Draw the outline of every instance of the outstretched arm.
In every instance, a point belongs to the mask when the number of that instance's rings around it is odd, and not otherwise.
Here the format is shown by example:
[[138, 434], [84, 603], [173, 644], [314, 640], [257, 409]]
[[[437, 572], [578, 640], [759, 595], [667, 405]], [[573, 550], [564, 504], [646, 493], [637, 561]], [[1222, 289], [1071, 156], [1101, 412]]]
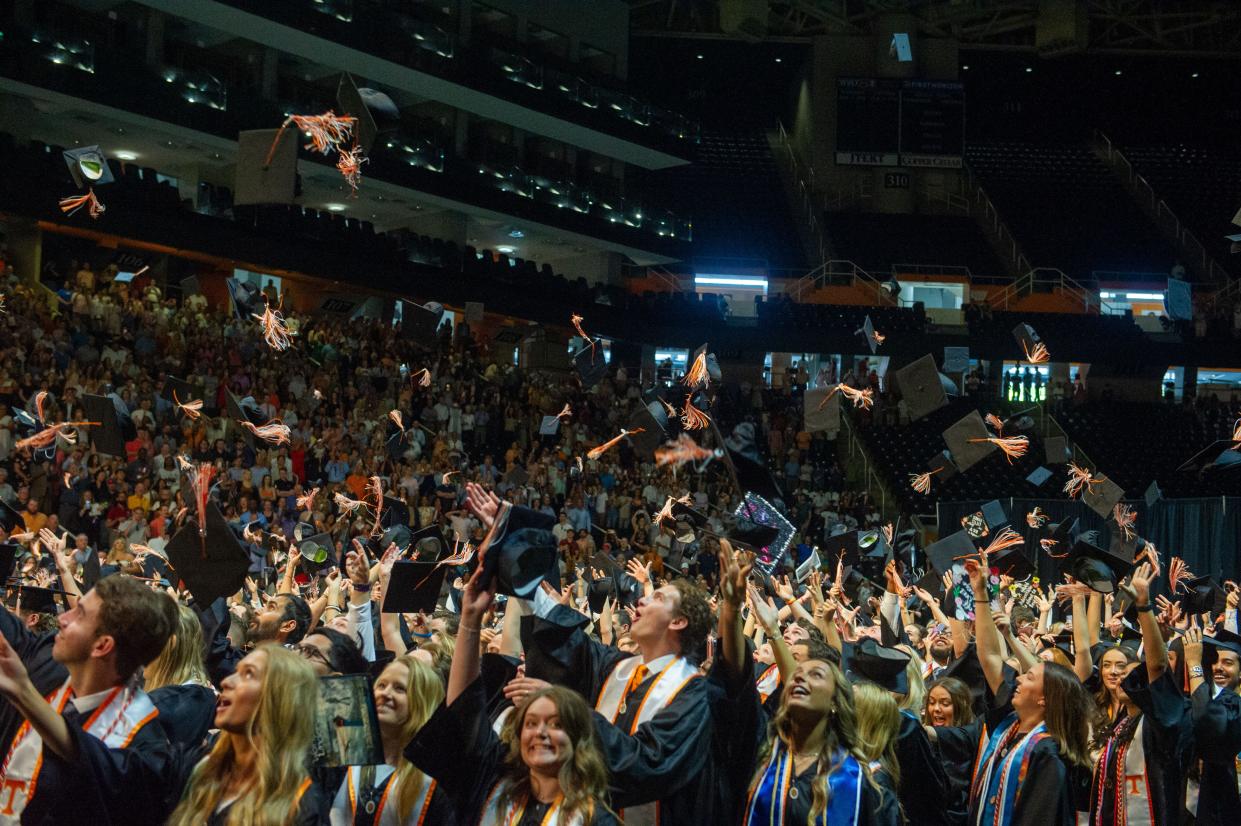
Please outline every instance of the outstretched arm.
[[987, 589], [985, 559], [977, 560], [971, 558], [964, 563], [974, 592], [975, 630], [978, 657], [985, 677], [992, 692], [997, 693], [1003, 683], [1003, 673], [1004, 661], [1000, 636], [990, 610], [990, 596]]

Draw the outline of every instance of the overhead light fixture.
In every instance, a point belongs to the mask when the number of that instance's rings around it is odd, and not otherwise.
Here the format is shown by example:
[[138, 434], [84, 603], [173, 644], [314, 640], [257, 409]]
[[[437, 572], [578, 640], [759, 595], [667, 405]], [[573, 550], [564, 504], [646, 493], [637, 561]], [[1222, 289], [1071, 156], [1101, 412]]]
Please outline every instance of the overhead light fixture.
[[731, 286], [766, 291], [768, 287], [768, 279], [760, 277], [730, 276], [714, 275], [697, 275], [693, 276], [696, 285], [712, 286]]
[[502, 254], [513, 254], [516, 250], [515, 246], [507, 245], [501, 245], [496, 247], [496, 251]]
[[700, 60], [704, 59], [704, 55], [700, 53], [696, 55], [696, 57], [699, 61]]
[[782, 58], [778, 57], [777, 56], [774, 60], [775, 63], [782, 63]]
[[1193, 72], [1191, 75], [1192, 78], [1198, 78], [1200, 74], [1199, 72]]
[[514, 229], [509, 232], [509, 237], [516, 239], [519, 239], [525, 237], [523, 231], [519, 229]]
[[969, 64], [965, 64], [961, 67], [963, 71], [968, 71], [970, 68]]
[[328, 211], [337, 213], [345, 211], [347, 205], [339, 203], [329, 203], [325, 205]]
[[1026, 73], [1031, 73], [1033, 72], [1033, 68], [1028, 66], [1024, 68]]
[[1114, 71], [1114, 75], [1116, 76], [1120, 76], [1123, 74], [1122, 70], [1118, 69]]
[[116, 150], [112, 153], [115, 158], [124, 161], [131, 161], [135, 160], [139, 157], [138, 153], [128, 150]]

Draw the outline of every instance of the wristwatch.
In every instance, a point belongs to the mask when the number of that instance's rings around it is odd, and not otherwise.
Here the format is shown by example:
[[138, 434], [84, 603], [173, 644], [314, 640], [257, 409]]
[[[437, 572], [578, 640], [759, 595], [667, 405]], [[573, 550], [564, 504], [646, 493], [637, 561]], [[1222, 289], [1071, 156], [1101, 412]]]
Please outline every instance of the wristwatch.
[[1189, 672], [1190, 677], [1203, 677], [1204, 673], [1203, 671], [1203, 667], [1199, 665], [1190, 667]]

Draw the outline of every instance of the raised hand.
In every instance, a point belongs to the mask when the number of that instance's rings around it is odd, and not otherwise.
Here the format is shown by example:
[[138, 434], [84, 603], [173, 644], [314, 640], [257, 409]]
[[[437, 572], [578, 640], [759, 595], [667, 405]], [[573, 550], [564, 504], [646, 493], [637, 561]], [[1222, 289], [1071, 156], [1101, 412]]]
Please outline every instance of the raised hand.
[[0, 635], [0, 694], [12, 700], [28, 688], [32, 688], [26, 668], [19, 655], [2, 635]]
[[777, 608], [761, 596], [751, 582], [747, 589], [751, 605], [760, 624], [769, 636], [775, 636], [779, 632]]
[[466, 482], [466, 508], [481, 521], [485, 530], [490, 530], [501, 507], [502, 500], [494, 493], [473, 482]]
[[725, 602], [733, 608], [738, 608], [745, 599], [747, 585], [747, 578], [753, 566], [753, 556], [745, 559], [734, 553], [731, 545], [727, 540], [721, 539], [718, 555], [720, 571], [720, 590]]
[[1185, 662], [1187, 669], [1201, 666], [1203, 649], [1203, 632], [1195, 625], [1186, 630], [1183, 637], [1183, 646]]
[[628, 562], [627, 567], [627, 572], [640, 584], [644, 585], [648, 583], [650, 578], [650, 567], [649, 562], [645, 567], [639, 559], [635, 557]]
[[483, 588], [480, 584], [484, 568], [480, 565], [463, 588], [460, 614], [462, 624], [472, 627], [477, 630], [481, 629], [480, 621], [492, 603], [497, 588], [494, 580], [489, 588]]
[[1138, 605], [1149, 605], [1149, 592], [1151, 581], [1153, 577], [1153, 567], [1150, 562], [1145, 562], [1133, 572], [1127, 583], [1121, 581], [1120, 588]]

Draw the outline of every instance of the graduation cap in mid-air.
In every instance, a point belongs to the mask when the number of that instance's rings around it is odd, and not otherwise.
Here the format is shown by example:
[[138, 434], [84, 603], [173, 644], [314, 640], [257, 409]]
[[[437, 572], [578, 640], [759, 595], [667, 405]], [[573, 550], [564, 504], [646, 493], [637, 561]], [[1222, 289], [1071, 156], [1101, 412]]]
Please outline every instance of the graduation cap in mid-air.
[[911, 421], [916, 421], [948, 405], [947, 395], [933, 356], [927, 354], [895, 372], [896, 384], [907, 407]]
[[862, 335], [869, 348], [871, 354], [875, 354], [879, 343], [875, 336], [875, 329], [871, 318], [868, 313], [865, 318], [862, 327], [855, 331], [855, 335]]
[[444, 581], [449, 567], [420, 559], [416, 560], [398, 560], [393, 564], [381, 611], [391, 613], [433, 612], [437, 606]]
[[546, 579], [559, 582], [558, 552], [555, 536], [551, 530], [556, 520], [551, 515], [502, 501], [491, 528], [477, 552], [478, 564], [484, 568], [480, 584], [484, 589], [495, 581], [498, 593], [528, 599], [533, 597], [542, 581]]
[[251, 321], [253, 315], [261, 315], [266, 307], [265, 297], [258, 285], [236, 278], [226, 278], [225, 282], [228, 288], [234, 311], [237, 318], [243, 321]]
[[75, 183], [78, 188], [95, 187], [112, 183], [114, 178], [104, 153], [100, 146], [92, 145], [63, 151], [63, 158]]
[[1045, 462], [1048, 464], [1064, 464], [1068, 462], [1071, 457], [1069, 451], [1068, 442], [1067, 438], [1059, 436], [1049, 436], [1044, 439]]
[[84, 394], [80, 400], [89, 421], [98, 422], [98, 425], [87, 428], [92, 443], [97, 451], [104, 454], [123, 458], [127, 456], [125, 445], [127, 441], [136, 438], [136, 430], [128, 410], [119, 396], [112, 394], [107, 396]]
[[607, 374], [608, 367], [603, 350], [597, 344], [588, 344], [575, 353], [572, 358], [573, 369], [579, 378], [584, 389], [589, 389], [599, 383]]
[[1203, 576], [1186, 581], [1185, 584], [1187, 591], [1180, 601], [1181, 608], [1186, 615], [1193, 615], [1207, 613], [1214, 615], [1221, 613], [1226, 609], [1227, 595], [1212, 576]]
[[21, 512], [11, 506], [4, 500], [0, 498], [0, 527], [2, 527], [6, 534], [21, 533], [25, 531], [25, 521]]
[[1132, 572], [1134, 565], [1132, 561], [1117, 555], [1101, 547], [1102, 541], [1101, 535], [1096, 531], [1086, 531], [1079, 535], [1074, 543], [1069, 547], [1067, 556], [1061, 560], [1061, 566], [1064, 571], [1072, 575], [1074, 579], [1101, 593], [1111, 593], [1115, 591], [1118, 583]]
[[1081, 499], [1084, 504], [1100, 516], [1106, 518], [1111, 514], [1116, 504], [1120, 502], [1124, 495], [1124, 489], [1105, 476], [1100, 475], [1094, 479], [1094, 483], [1086, 486], [1082, 492]]
[[730, 436], [724, 440], [727, 460], [734, 473], [738, 488], [743, 491], [752, 491], [770, 502], [784, 502], [784, 493], [763, 459], [757, 447], [754, 425], [749, 422], [740, 422], [733, 430]]
[[440, 559], [448, 554], [448, 545], [441, 529], [437, 524], [431, 524], [409, 534], [408, 540], [405, 545], [397, 542], [398, 548], [402, 550], [409, 548], [412, 553], [417, 553], [417, 559], [425, 561]]
[[341, 75], [338, 83], [336, 99], [340, 115], [355, 117], [354, 137], [356, 144], [369, 155], [379, 131], [379, 119], [387, 122], [399, 117], [399, 112], [393, 100], [386, 94], [370, 88], [359, 88], [350, 74], [346, 72]]
[[330, 534], [320, 533], [305, 538], [298, 541], [297, 546], [300, 553], [302, 565], [312, 574], [340, 566], [335, 543]]
[[251, 567], [251, 557], [234, 533], [214, 502], [207, 502], [205, 536], [192, 521], [186, 523], [167, 544], [165, 551], [176, 576], [180, 578], [198, 603], [204, 606], [238, 591], [243, 585]]
[[1039, 336], [1032, 326], [1026, 323], [1020, 323], [1013, 330], [1013, 337], [1021, 348], [1024, 355], [1028, 361], [1032, 361], [1036, 350], [1042, 342]]
[[240, 426], [240, 422], [249, 422], [257, 426], [263, 425], [267, 421], [253, 397], [247, 396], [240, 398], [233, 394], [231, 390], [226, 390], [226, 410], [228, 417], [233, 423], [233, 427], [240, 433], [241, 437], [249, 447], [253, 448], [255, 444], [255, 436], [249, 429]]
[[420, 305], [410, 301], [401, 301], [402, 315], [400, 330], [401, 339], [421, 344], [428, 347], [432, 345], [444, 314], [444, 307], [437, 302], [429, 302]]
[[297, 169], [299, 133], [292, 129], [260, 129], [239, 131], [235, 168], [233, 195], [233, 205], [266, 204], [291, 204], [298, 193]]
[[925, 550], [925, 554], [935, 571], [941, 574], [948, 573], [952, 570], [953, 566], [963, 564], [967, 558], [977, 558], [978, 550], [973, 539], [965, 530], [961, 530], [944, 537], [929, 545]]
[[727, 534], [727, 538], [736, 545], [752, 549], [757, 555], [755, 566], [769, 575], [779, 564], [791, 544], [796, 531], [795, 527], [774, 505], [759, 494], [748, 489], [733, 514], [735, 525]]
[[204, 400], [204, 391], [201, 385], [194, 384], [183, 379], [169, 375], [165, 375], [164, 381], [159, 393], [159, 397], [172, 404], [184, 404], [197, 400]]
[[1226, 470], [1234, 471], [1241, 468], [1241, 452], [1235, 448], [1236, 443], [1233, 439], [1217, 440], [1176, 468], [1178, 472], [1196, 471], [1200, 474]]
[[942, 433], [943, 437], [959, 470], [964, 473], [999, 448], [993, 443], [986, 440], [992, 436], [978, 410], [972, 410]]
[[635, 410], [625, 427], [631, 433], [630, 440], [636, 453], [643, 458], [650, 458], [656, 449], [672, 438], [679, 426], [676, 419], [670, 415], [664, 405], [663, 396], [658, 390], [653, 390], [643, 395], [643, 405]]

